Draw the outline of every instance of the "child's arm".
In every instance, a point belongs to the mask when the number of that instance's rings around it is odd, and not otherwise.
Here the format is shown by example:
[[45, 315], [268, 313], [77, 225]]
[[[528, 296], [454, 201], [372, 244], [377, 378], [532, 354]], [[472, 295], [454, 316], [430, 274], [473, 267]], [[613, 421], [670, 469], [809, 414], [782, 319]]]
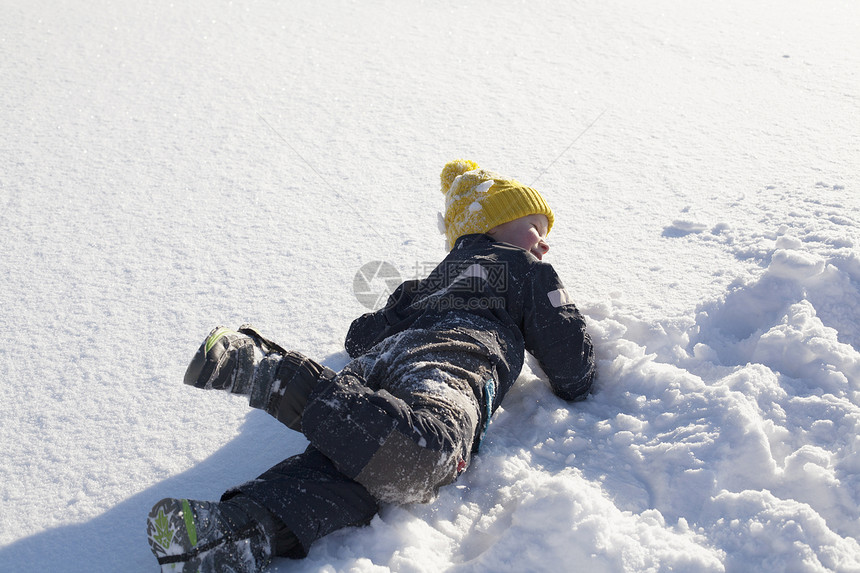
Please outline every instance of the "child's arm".
[[354, 358], [365, 353], [389, 334], [389, 327], [396, 324], [402, 320], [400, 310], [411, 302], [415, 290], [419, 283], [419, 280], [408, 280], [401, 284], [389, 297], [385, 307], [374, 312], [367, 313], [354, 320], [349, 329], [345, 342], [345, 348], [350, 357]]
[[524, 324], [525, 347], [539, 361], [548, 378], [554, 393], [565, 400], [577, 400], [584, 399], [592, 384], [595, 374], [593, 347], [583, 318], [569, 296], [554, 270], [548, 265], [536, 265], [531, 281], [526, 281]]

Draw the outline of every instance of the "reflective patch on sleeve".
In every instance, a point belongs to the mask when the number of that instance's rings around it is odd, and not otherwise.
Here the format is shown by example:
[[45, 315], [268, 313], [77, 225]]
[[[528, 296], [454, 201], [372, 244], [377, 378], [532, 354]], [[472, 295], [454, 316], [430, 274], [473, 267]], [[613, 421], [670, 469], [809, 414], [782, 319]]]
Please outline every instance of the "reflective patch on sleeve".
[[477, 278], [486, 281], [488, 276], [487, 271], [479, 264], [476, 263], [471, 265], [460, 274], [455, 281], [463, 279], [473, 278]]
[[550, 302], [553, 307], [559, 307], [564, 305], [573, 303], [572, 299], [565, 289], [561, 288], [547, 293]]

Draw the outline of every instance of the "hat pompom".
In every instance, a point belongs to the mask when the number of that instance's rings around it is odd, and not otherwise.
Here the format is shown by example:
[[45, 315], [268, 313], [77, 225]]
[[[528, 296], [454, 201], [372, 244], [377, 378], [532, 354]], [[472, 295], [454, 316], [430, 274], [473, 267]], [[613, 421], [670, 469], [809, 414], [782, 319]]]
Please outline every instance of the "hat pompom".
[[444, 167], [440, 175], [441, 183], [441, 189], [442, 193], [447, 194], [451, 186], [456, 178], [466, 172], [475, 170], [479, 168], [478, 164], [470, 160], [458, 159], [447, 163]]

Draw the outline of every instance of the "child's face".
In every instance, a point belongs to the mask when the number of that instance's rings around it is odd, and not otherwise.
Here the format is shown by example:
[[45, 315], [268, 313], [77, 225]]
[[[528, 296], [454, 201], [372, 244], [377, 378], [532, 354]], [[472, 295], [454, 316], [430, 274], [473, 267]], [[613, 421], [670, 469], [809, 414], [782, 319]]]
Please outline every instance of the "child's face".
[[499, 225], [488, 231], [488, 234], [498, 241], [508, 243], [528, 251], [540, 260], [550, 250], [545, 238], [548, 232], [548, 220], [546, 216], [541, 214], [531, 214]]

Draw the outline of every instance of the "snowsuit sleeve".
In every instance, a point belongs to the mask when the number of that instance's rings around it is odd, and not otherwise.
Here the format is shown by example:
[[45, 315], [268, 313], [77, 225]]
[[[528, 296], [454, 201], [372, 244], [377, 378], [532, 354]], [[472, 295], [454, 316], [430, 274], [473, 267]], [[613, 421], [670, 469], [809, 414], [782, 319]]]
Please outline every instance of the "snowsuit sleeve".
[[404, 320], [407, 315], [404, 310], [411, 302], [420, 281], [416, 280], [409, 280], [401, 284], [389, 297], [385, 307], [374, 312], [366, 313], [353, 321], [349, 329], [345, 342], [345, 349], [351, 358], [355, 358], [365, 353], [382, 340], [391, 332], [391, 327], [396, 326]]
[[582, 316], [572, 301], [554, 270], [548, 265], [537, 265], [533, 271], [532, 280], [525, 281], [523, 329], [526, 349], [537, 359], [547, 376], [554, 393], [565, 400], [579, 400], [584, 399], [592, 384], [595, 374], [593, 347]]

